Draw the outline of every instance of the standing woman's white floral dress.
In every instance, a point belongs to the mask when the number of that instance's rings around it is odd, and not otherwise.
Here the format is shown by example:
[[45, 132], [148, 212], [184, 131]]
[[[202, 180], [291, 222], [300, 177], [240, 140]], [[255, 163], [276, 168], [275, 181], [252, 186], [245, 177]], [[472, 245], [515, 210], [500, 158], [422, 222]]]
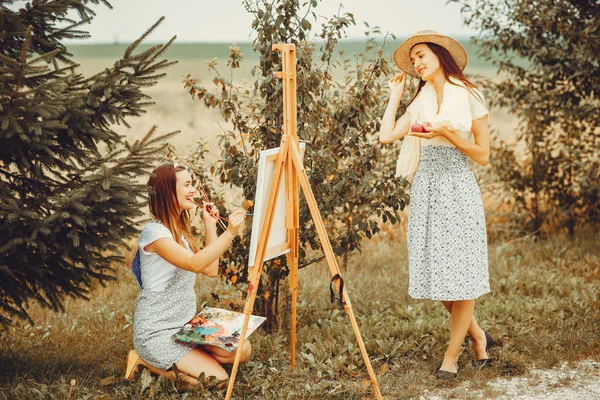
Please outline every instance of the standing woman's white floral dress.
[[[420, 161], [411, 186], [410, 209], [408, 224], [409, 286], [409, 295], [414, 298], [425, 298], [448, 301], [474, 299], [490, 291], [488, 265], [487, 239], [485, 217], [480, 191], [476, 180], [468, 165], [467, 157], [443, 136], [421, 141]], [[465, 106], [472, 121], [487, 115], [488, 111], [483, 102], [483, 94], [477, 92], [481, 99], [467, 92], [468, 102]], [[427, 105], [421, 104], [428, 101], [428, 83], [407, 109], [412, 115], [427, 113]], [[444, 89], [444, 102], [440, 107], [440, 115], [444, 110], [444, 103], [453, 101], [453, 93], [445, 93], [449, 90], [466, 92], [465, 88], [456, 89], [451, 83], [447, 82]], [[472, 135], [467, 131], [456, 131], [467, 140]], [[433, 120], [437, 117], [431, 114], [426, 120]]]

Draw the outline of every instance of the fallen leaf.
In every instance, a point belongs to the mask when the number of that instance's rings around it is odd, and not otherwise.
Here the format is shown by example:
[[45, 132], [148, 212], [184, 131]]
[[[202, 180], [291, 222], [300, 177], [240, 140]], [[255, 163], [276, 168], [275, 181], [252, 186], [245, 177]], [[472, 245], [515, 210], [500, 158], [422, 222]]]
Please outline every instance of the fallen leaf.
[[100, 385], [105, 386], [109, 386], [117, 383], [118, 381], [116, 377], [114, 376], [108, 376], [100, 381]]
[[386, 364], [383, 364], [379, 370], [379, 376], [383, 376], [385, 373], [389, 371], [389, 366], [386, 362]]

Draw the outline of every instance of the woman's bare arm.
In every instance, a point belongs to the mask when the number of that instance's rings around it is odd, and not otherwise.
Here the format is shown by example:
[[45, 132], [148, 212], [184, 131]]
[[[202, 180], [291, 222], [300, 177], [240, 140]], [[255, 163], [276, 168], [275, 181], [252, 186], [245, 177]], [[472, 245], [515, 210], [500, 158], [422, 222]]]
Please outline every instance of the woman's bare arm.
[[[205, 243], [205, 248], [206, 248], [213, 244], [218, 238], [217, 230], [216, 226], [207, 224], [205, 226], [205, 234], [206, 238]], [[213, 277], [218, 275], [219, 258], [215, 259], [202, 273], [208, 276]]]
[[431, 139], [438, 136], [443, 136], [466, 155], [481, 165], [485, 165], [488, 163], [490, 154], [490, 137], [488, 123], [488, 115], [473, 121], [471, 129], [474, 136], [474, 143], [470, 141], [461, 138], [452, 131], [445, 127], [431, 128], [429, 132], [418, 133], [413, 131], [411, 135], [420, 137], [424, 139]]
[[176, 267], [196, 273], [202, 273], [211, 276], [215, 276], [218, 271], [218, 258], [230, 247], [232, 240], [244, 230], [245, 213], [241, 210], [233, 213], [228, 217], [229, 225], [226, 231], [220, 236], [216, 237], [205, 247], [201, 250], [195, 253], [185, 248], [179, 244], [172, 238], [161, 238], [147, 245], [144, 250], [157, 254]]
[[227, 231], [213, 242], [199, 251], [195, 253], [185, 248], [176, 242], [171, 238], [161, 238], [148, 245], [145, 250], [149, 252], [154, 252], [171, 264], [179, 268], [196, 273], [203, 273], [212, 276], [208, 270], [229, 247], [235, 236]]
[[384, 144], [391, 143], [403, 137], [409, 132], [410, 126], [410, 114], [406, 113], [396, 121], [396, 117], [397, 111], [402, 97], [406, 79], [406, 73], [402, 73], [389, 80], [388, 84], [390, 89], [390, 98], [382, 119], [379, 134], [380, 142]]

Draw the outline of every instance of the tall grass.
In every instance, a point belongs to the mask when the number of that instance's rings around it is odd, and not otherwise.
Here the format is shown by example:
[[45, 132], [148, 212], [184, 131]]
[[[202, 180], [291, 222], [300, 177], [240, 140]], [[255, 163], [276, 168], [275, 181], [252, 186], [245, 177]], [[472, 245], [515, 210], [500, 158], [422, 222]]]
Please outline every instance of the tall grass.
[[[390, 399], [417, 398], [427, 390], [448, 389], [458, 398], [471, 398], [459, 383], [469, 380], [471, 388], [486, 388], [487, 381], [502, 376], [523, 375], [529, 368], [549, 368], [560, 363], [600, 357], [600, 284], [600, 250], [597, 245], [597, 232], [583, 231], [573, 239], [558, 235], [542, 242], [529, 238], [492, 243], [489, 250], [492, 293], [483, 296], [477, 306], [476, 315], [481, 325], [503, 343], [502, 347], [493, 349], [491, 356], [498, 360], [492, 369], [479, 371], [469, 365], [474, 353], [467, 339], [461, 359], [458, 382], [437, 382], [432, 373], [442, 358], [448, 339], [448, 315], [439, 302], [414, 300], [407, 296], [408, 279], [403, 229], [387, 227], [380, 237], [366, 243], [362, 253], [352, 255], [346, 279], [349, 295], [383, 394]], [[54, 313], [33, 305], [30, 312], [36, 324], [18, 321], [0, 334], [0, 399], [131, 398], [199, 399], [224, 397], [224, 391], [188, 387], [144, 374], [134, 383], [123, 379], [126, 354], [132, 346], [132, 321], [137, 285], [126, 266], [117, 265], [116, 280], [94, 290], [89, 302], [74, 299], [67, 302], [65, 312]], [[372, 389], [347, 315], [330, 304], [328, 292], [329, 272], [324, 264], [300, 270], [300, 289], [298, 309], [298, 355], [295, 371], [290, 371], [288, 321], [280, 321], [285, 328], [281, 332], [268, 335], [260, 331], [251, 336], [254, 352], [251, 362], [241, 366], [235, 386], [235, 398], [284, 399], [363, 399], [372, 395]], [[198, 307], [206, 305], [243, 310], [243, 294], [218, 279], [199, 278], [197, 283]], [[489, 398], [499, 390], [487, 388]], [[291, 307], [287, 296], [283, 307]]]

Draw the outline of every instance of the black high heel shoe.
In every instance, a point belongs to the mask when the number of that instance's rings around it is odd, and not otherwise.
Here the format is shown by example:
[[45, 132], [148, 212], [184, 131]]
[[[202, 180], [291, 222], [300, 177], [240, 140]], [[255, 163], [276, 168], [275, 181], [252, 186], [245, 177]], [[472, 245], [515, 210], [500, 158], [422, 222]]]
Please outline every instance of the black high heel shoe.
[[[472, 363], [474, 367], [479, 368], [490, 367], [493, 365], [494, 359], [492, 358], [486, 358], [488, 359], [475, 360], [474, 359]], [[498, 346], [499, 344], [488, 332], [484, 331], [486, 339], [486, 348], [485, 350], [489, 357], [489, 351], [491, 347]]]
[[435, 371], [435, 375], [436, 379], [443, 380], [449, 380], [456, 379], [457, 377], [457, 373], [439, 369]]
[[457, 377], [458, 372], [452, 372], [444, 370], [441, 369], [443, 362], [440, 362], [437, 367], [435, 371], [435, 375], [436, 379], [443, 380], [449, 380], [456, 379]]

